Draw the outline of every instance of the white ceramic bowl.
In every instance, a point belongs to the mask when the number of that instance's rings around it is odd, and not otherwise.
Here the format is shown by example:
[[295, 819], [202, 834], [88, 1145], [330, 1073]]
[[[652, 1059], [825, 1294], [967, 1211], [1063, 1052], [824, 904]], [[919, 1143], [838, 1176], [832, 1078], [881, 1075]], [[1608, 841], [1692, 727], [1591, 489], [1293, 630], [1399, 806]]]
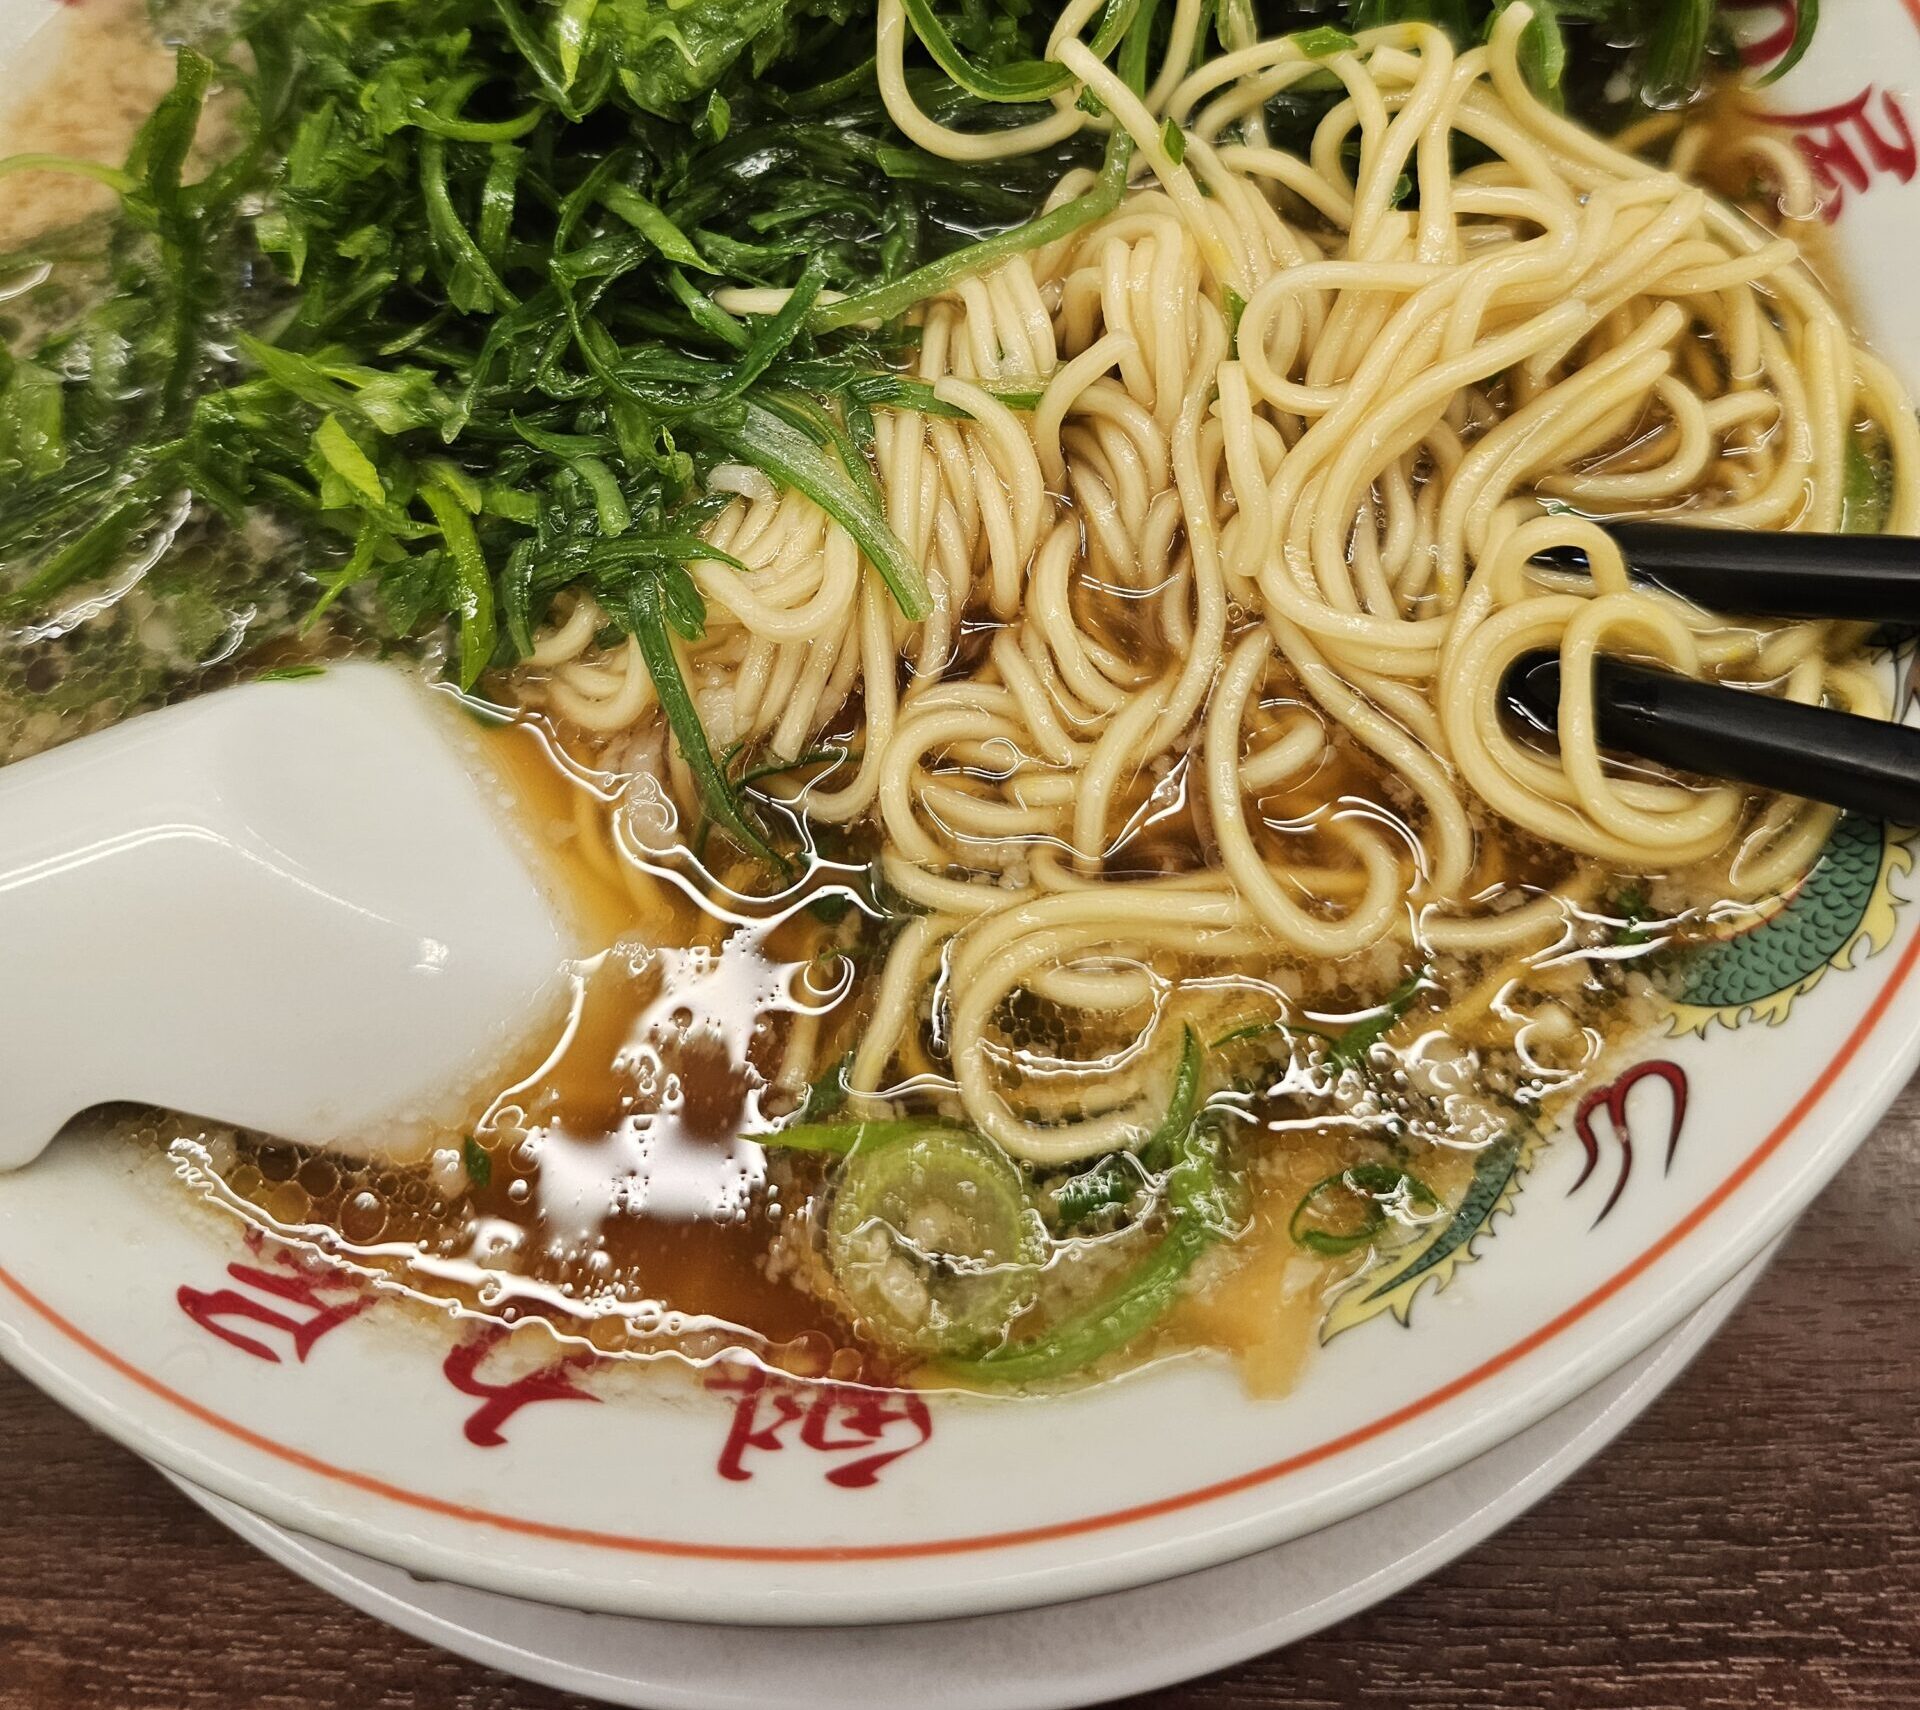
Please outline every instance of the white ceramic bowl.
[[1479, 1544], [1556, 1488], [1636, 1420], [1734, 1312], [1773, 1256], [1770, 1248], [1663, 1340], [1539, 1423], [1441, 1478], [1312, 1535], [1177, 1580], [1048, 1607], [967, 1618], [873, 1626], [733, 1628], [720, 1646], [711, 1625], [591, 1615], [431, 1580], [299, 1536], [176, 1478], [185, 1494], [281, 1566], [370, 1615], [457, 1654], [539, 1684], [642, 1710], [837, 1710], [858, 1703], [895, 1704], [910, 1695], [917, 1710], [1066, 1710], [1153, 1691], [1297, 1642], [1384, 1600]]
[[[1657, 1340], [1787, 1226], [1870, 1128], [1920, 1058], [1920, 922], [1904, 847], [1876, 829], [1847, 835], [1791, 907], [1699, 969], [1697, 1003], [1579, 1109], [1578, 1133], [1487, 1177], [1473, 1216], [1361, 1303], [1350, 1298], [1295, 1391], [1281, 1401], [1250, 1401], [1226, 1364], [1192, 1358], [1062, 1399], [1011, 1401], [863, 1397], [846, 1391], [566, 1367], [514, 1343], [502, 1348], [242, 1245], [237, 1228], [186, 1211], [163, 1168], [87, 1134], [71, 1134], [31, 1170], [0, 1180], [0, 1354], [84, 1417], [186, 1478], [293, 1528], [428, 1575], [593, 1610], [740, 1622], [869, 1622], [976, 1613], [1089, 1595], [1224, 1561], [1328, 1524], [1430, 1479], [1528, 1426]], [[1859, 0], [1770, 96], [1789, 134], [1838, 191], [1834, 234], [1868, 335], [1920, 388], [1920, 339], [1906, 305], [1920, 262], [1920, 20], [1897, 0]], [[43, 0], [0, 0], [0, 46], [54, 12]], [[1764, 38], [1785, 0], [1767, 0], [1746, 19]]]

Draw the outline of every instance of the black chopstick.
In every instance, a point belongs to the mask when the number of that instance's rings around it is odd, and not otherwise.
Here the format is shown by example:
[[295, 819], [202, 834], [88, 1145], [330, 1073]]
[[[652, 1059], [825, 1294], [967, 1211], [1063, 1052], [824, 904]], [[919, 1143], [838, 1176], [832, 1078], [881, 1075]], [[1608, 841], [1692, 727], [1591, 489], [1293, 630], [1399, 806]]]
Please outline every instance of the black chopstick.
[[[1920, 823], [1920, 729], [1689, 679], [1670, 672], [1601, 655], [1594, 663], [1596, 729], [1600, 744], [1675, 768], [1829, 803], [1848, 811], [1910, 826]], [[1555, 734], [1561, 679], [1559, 656], [1537, 651], [1517, 659], [1502, 679], [1503, 700], [1516, 715], [1545, 733]]]
[[[1732, 529], [1651, 521], [1618, 521], [1602, 525], [1620, 546], [1632, 573], [1708, 609], [1769, 617], [1828, 618], [1899, 624], [1920, 623], [1920, 538], [1893, 535], [1831, 534]], [[1544, 555], [1562, 566], [1586, 568], [1585, 556], [1573, 548]]]

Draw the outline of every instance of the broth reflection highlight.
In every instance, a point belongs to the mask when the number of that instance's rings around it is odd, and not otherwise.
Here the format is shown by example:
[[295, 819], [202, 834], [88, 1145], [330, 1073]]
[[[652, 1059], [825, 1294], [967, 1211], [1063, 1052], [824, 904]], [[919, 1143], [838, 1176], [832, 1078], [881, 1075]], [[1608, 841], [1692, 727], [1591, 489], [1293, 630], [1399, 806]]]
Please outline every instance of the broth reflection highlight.
[[[575, 1022], [549, 1059], [504, 1088], [465, 1139], [414, 1170], [302, 1155], [260, 1139], [160, 1126], [184, 1175], [217, 1202], [414, 1294], [512, 1323], [535, 1317], [610, 1354], [708, 1359], [744, 1350], [783, 1370], [850, 1381], [1050, 1385], [1196, 1344], [1233, 1350], [1256, 1388], [1284, 1388], [1342, 1282], [1458, 1204], [1485, 1149], [1511, 1143], [1653, 1017], [1648, 958], [1711, 926], [1713, 896], [1665, 879], [1615, 887], [1551, 846], [1508, 833], [1483, 838], [1476, 873], [1488, 891], [1570, 897], [1562, 930], [1546, 954], [1438, 953], [1408, 975], [1391, 949], [1333, 963], [1276, 952], [1255, 969], [1223, 972], [1214, 959], [1156, 961], [1162, 994], [1093, 1028], [1034, 995], [995, 1018], [1006, 1065], [1052, 1076], [1070, 1113], [1077, 1083], [1119, 1071], [1162, 1006], [1178, 1005], [1191, 1085], [1170, 1095], [1171, 1115], [1207, 1137], [1203, 1154], [1163, 1118], [1135, 1149], [1020, 1173], [960, 1125], [933, 990], [916, 994], [914, 1019], [877, 1094], [850, 1092], [851, 1070], [887, 994], [888, 946], [925, 919], [886, 894], [853, 840], [783, 894], [752, 896], [758, 865], [735, 856], [714, 880], [681, 846], [647, 849], [633, 834], [660, 806], [594, 769], [591, 741], [524, 714], [486, 740], [523, 802], [531, 838], [553, 854], [610, 947], [582, 969]], [[1205, 866], [1205, 837], [1192, 803], [1179, 792], [1114, 859], [1125, 883]], [[1323, 765], [1334, 800], [1378, 802], [1383, 768], [1338, 740]], [[903, 1157], [923, 1201], [902, 1206], [862, 1162]], [[939, 1207], [938, 1183], [951, 1179], [983, 1210], [984, 1235]], [[1261, 805], [1280, 824], [1312, 822], [1302, 798], [1273, 793]], [[876, 1207], [885, 1246], [867, 1252], [854, 1243]], [[1146, 1279], [1141, 1306], [1109, 1324]]]
[[[455, 34], [448, 89], [364, 112], [400, 116], [365, 157], [417, 145], [445, 311], [343, 360], [356, 297], [244, 345], [261, 385], [319, 414], [293, 468], [244, 469], [277, 504], [350, 536], [322, 604], [365, 592], [451, 616], [449, 673], [501, 709], [490, 745], [597, 926], [569, 1033], [419, 1171], [302, 1157], [251, 1136], [169, 1136], [182, 1171], [215, 1198], [407, 1289], [509, 1322], [538, 1317], [611, 1353], [711, 1359], [742, 1350], [787, 1370], [869, 1381], [1049, 1388], [1194, 1343], [1235, 1349], [1256, 1385], [1283, 1387], [1340, 1289], [1441, 1223], [1653, 1019], [1674, 951], [1767, 908], [1801, 881], [1835, 829], [1831, 810], [1626, 763], [1597, 750], [1587, 664], [1606, 650], [1764, 693], [1889, 715], [1861, 627], [1710, 614], [1633, 580], [1598, 519], [1657, 513], [1729, 528], [1920, 528], [1920, 428], [1896, 380], [1853, 336], [1794, 244], [1690, 180], [1773, 163], [1797, 213], [1808, 185], [1775, 156], [1665, 112], [1610, 144], [1542, 97], [1544, 18], [1511, 4], [1471, 43], [1421, 21], [1263, 33], [1250, 13], [1075, 2], [1032, 23], [1034, 57], [982, 69], [932, 8], [878, 0], [870, 62], [807, 91], [783, 117], [883, 127], [889, 179], [1014, 201], [1021, 172], [1053, 179], [1024, 223], [909, 266], [908, 217], [848, 240], [838, 186], [726, 234], [695, 169], [645, 180], [705, 243], [632, 185], [662, 125], [681, 127], [723, 172], [731, 110], [664, 119], [615, 43], [588, 35], [581, 92], [514, 36]], [[1548, 647], [1566, 666], [1556, 751], [1502, 723], [1497, 684], [1512, 659]], [[576, 101], [636, 103], [632, 137], [585, 167]], [[759, 238], [817, 216], [833, 241], [760, 253]], [[475, 106], [490, 52], [525, 108]], [[446, 185], [486, 150], [469, 233]], [[430, 272], [361, 282], [392, 316]], [[384, 58], [336, 18], [327, 51]], [[841, 243], [882, 257], [877, 284], [846, 267]]]

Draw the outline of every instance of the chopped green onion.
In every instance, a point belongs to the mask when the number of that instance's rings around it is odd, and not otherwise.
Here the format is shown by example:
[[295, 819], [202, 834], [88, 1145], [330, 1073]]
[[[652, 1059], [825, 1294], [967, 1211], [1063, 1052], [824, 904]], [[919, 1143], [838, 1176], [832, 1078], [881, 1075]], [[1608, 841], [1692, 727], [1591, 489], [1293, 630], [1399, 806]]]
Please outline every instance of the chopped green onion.
[[917, 1132], [877, 1147], [865, 1145], [849, 1155], [834, 1186], [826, 1241], [834, 1275], [854, 1314], [884, 1341], [921, 1352], [964, 1356], [994, 1344], [1030, 1295], [1046, 1248], [1018, 1166], [996, 1147], [971, 1132], [921, 1124]]
[[1843, 532], [1869, 534], [1884, 532], [1892, 498], [1892, 467], [1884, 444], [1877, 435], [1870, 439], [1856, 431], [1848, 440], [1845, 456], [1840, 526]]
[[624, 618], [638, 643], [666, 720], [695, 783], [707, 815], [747, 851], [778, 869], [786, 865], [751, 823], [713, 752], [674, 651], [659, 577], [644, 574], [637, 578], [625, 601]]
[[1114, 1206], [1126, 1204], [1142, 1186], [1147, 1174], [1167, 1169], [1193, 1125], [1198, 1108], [1204, 1049], [1191, 1027], [1186, 1027], [1168, 1107], [1162, 1121], [1131, 1157], [1125, 1154], [1110, 1156], [1053, 1189], [1054, 1214], [1060, 1227], [1073, 1227]]
[[784, 1150], [847, 1154], [857, 1149], [868, 1149], [888, 1145], [934, 1129], [950, 1128], [955, 1132], [966, 1132], [962, 1126], [942, 1124], [926, 1118], [881, 1118], [830, 1123], [802, 1122], [753, 1137], [760, 1145]]
[[[1092, 1303], [1055, 1321], [1035, 1337], [1005, 1343], [970, 1361], [948, 1362], [946, 1368], [972, 1381], [997, 1384], [1044, 1382], [1082, 1373], [1100, 1359], [1136, 1341], [1170, 1309], [1196, 1259], [1214, 1241], [1233, 1232], [1227, 1185], [1220, 1175], [1218, 1123], [1204, 1109], [1192, 1114], [1166, 1177], [1173, 1220], [1150, 1254]], [[1183, 1050], [1182, 1071], [1192, 1062], [1192, 1091], [1177, 1095], [1191, 1114], [1197, 1100], [1200, 1046], [1189, 1029]], [[1154, 1141], [1168, 1130], [1164, 1123]]]
[[997, 103], [1034, 103], [1071, 85], [1073, 77], [1063, 66], [1047, 61], [1031, 60], [989, 69], [973, 65], [960, 50], [928, 0], [903, 0], [903, 7], [912, 28], [935, 61], [953, 81], [977, 99]]
[[1427, 970], [1424, 965], [1404, 979], [1373, 1012], [1350, 1024], [1335, 1037], [1327, 1054], [1330, 1063], [1340, 1068], [1357, 1068], [1365, 1065], [1372, 1049], [1410, 1009], [1427, 982]]
[[804, 494], [848, 530], [886, 583], [901, 611], [911, 621], [923, 621], [933, 609], [921, 570], [887, 524], [883, 510], [802, 433], [764, 406], [748, 401], [738, 425], [714, 423], [709, 431], [743, 461], [754, 464], [787, 486]]
[[[1396, 1209], [1413, 1204], [1435, 1212], [1441, 1207], [1438, 1198], [1423, 1181], [1391, 1165], [1362, 1162], [1315, 1183], [1302, 1198], [1289, 1220], [1289, 1234], [1296, 1244], [1327, 1257], [1341, 1255], [1371, 1243]], [[1361, 1201], [1361, 1222], [1352, 1228], [1327, 1228], [1313, 1222], [1313, 1218], [1327, 1215], [1327, 1208], [1319, 1202], [1338, 1195]]]
[[943, 1362], [943, 1368], [977, 1381], [1003, 1385], [1053, 1381], [1084, 1373], [1099, 1360], [1133, 1343], [1169, 1311], [1197, 1257], [1211, 1242], [1211, 1234], [1195, 1222], [1177, 1222], [1144, 1259], [1091, 1305], [1066, 1316], [1032, 1340], [1005, 1344], [971, 1360]]
[[1291, 34], [1287, 39], [1305, 57], [1317, 60], [1331, 57], [1337, 54], [1356, 51], [1359, 45], [1354, 37], [1335, 27], [1323, 25]]

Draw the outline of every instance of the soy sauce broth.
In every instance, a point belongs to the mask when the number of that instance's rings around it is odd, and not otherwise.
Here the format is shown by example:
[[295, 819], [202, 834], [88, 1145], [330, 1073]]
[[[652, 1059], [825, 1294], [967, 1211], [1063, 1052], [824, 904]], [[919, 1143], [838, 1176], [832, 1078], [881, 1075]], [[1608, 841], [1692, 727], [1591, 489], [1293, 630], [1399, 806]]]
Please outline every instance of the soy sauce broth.
[[821, 1296], [790, 1285], [775, 1262], [789, 1205], [805, 1213], [808, 1185], [750, 1137], [773, 1127], [784, 1098], [774, 1085], [794, 997], [814, 1006], [823, 927], [811, 917], [739, 925], [699, 906], [684, 887], [625, 862], [616, 881], [598, 778], [536, 721], [509, 717], [478, 734], [478, 748], [517, 800], [528, 847], [570, 903], [593, 953], [575, 968], [575, 997], [565, 1031], [542, 1056], [516, 1067], [467, 1131], [415, 1168], [353, 1163], [245, 1134], [198, 1135], [164, 1120], [146, 1130], [169, 1145], [181, 1174], [208, 1199], [285, 1239], [308, 1244], [404, 1291], [510, 1325], [537, 1317], [609, 1354], [677, 1353], [696, 1360], [736, 1347], [794, 1374], [881, 1379], [887, 1367]]
[[[794, 1079], [796, 1029], [818, 1030], [806, 1060], [831, 1070], [860, 1036], [885, 942], [902, 917], [877, 893], [867, 909], [717, 907], [685, 859], [621, 849], [600, 755], [530, 716], [502, 724], [482, 740], [520, 800], [527, 835], [580, 911], [590, 944], [571, 1036], [544, 1062], [514, 1065], [474, 1124], [417, 1167], [354, 1163], [155, 1116], [135, 1125], [210, 1202], [354, 1265], [399, 1291], [509, 1325], [536, 1317], [613, 1355], [702, 1359], [735, 1350], [787, 1371], [869, 1381], [940, 1382], [940, 1369], [877, 1343], [850, 1317], [820, 1250], [836, 1166], [756, 1139], [805, 1110], [822, 1076]], [[1295, 1226], [1314, 1189], [1355, 1165], [1399, 1157], [1441, 1208], [1457, 1203], [1489, 1134], [1430, 1089], [1451, 1063], [1471, 1065], [1466, 1093], [1488, 1092], [1542, 1125], [1656, 1014], [1649, 964], [1663, 949], [1770, 903], [1727, 900], [1700, 875], [1621, 880], [1493, 822], [1482, 822], [1469, 894], [1522, 897], [1581, 880], [1571, 953], [1538, 968], [1487, 957], [1436, 958], [1416, 996], [1371, 1050], [1368, 1075], [1329, 1074], [1312, 1049], [1248, 1048], [1230, 1155], [1242, 1188], [1239, 1235], [1204, 1255], [1178, 1307], [1130, 1358], [1204, 1345], [1234, 1353], [1252, 1386], [1272, 1393], [1291, 1383], [1334, 1294], [1373, 1255], [1370, 1244], [1331, 1254], [1301, 1244]], [[17, 691], [0, 648], [0, 760], [51, 745], [155, 700], [342, 647], [324, 635], [259, 647], [260, 611], [245, 580], [198, 650], [173, 647], [149, 670], [150, 590], [136, 587], [101, 618], [139, 632], [138, 664], [107, 699], [9, 722]], [[11, 127], [25, 145], [112, 159], [171, 74], [135, 7], [83, 12], [86, 100], [64, 76]], [[1340, 806], [1402, 821], [1410, 884], [1418, 836], [1365, 751], [1336, 737], [1314, 771], [1247, 804], [1261, 841], [1286, 851], [1302, 899], [1337, 895], [1357, 878], [1326, 824]], [[1219, 1033], [1282, 1011], [1300, 1026], [1336, 1035], [1375, 1012], [1407, 976], [1404, 957], [1371, 953], [1326, 965], [1280, 957], [1214, 998]], [[1118, 815], [1136, 828], [1108, 866], [1114, 879], [1208, 869], [1211, 837], [1178, 767], [1134, 781]], [[1055, 1240], [1045, 1261], [1040, 1318], [1093, 1298], [1155, 1228], [1151, 1201], [1137, 1218]], [[940, 1039], [924, 1017], [897, 1066], [916, 1114], [952, 1109]], [[1007, 1043], [1029, 1053], [1101, 1049], [1039, 1006], [1005, 1018]], [[1751, 122], [1721, 98], [1703, 157], [1728, 194], [1756, 203], [1752, 182], [1719, 170]], [[849, 889], [874, 852], [857, 834], [832, 847], [821, 890]], [[83, 203], [23, 201], [13, 179], [5, 204], [35, 232], [85, 211]], [[1151, 654], [1153, 641], [1119, 601], [1103, 633], [1127, 657]], [[993, 633], [983, 624], [960, 640], [984, 651]], [[719, 876], [754, 889], [743, 863]], [[1031, 1184], [1043, 1199], [1061, 1171]]]
[[[310, 1155], [246, 1134], [208, 1137], [167, 1122], [149, 1128], [199, 1193], [284, 1239], [310, 1244], [404, 1293], [510, 1325], [537, 1318], [609, 1355], [707, 1360], [732, 1351], [793, 1373], [867, 1382], [943, 1382], [941, 1366], [866, 1335], [835, 1284], [820, 1241], [836, 1165], [756, 1140], [798, 1116], [818, 1089], [794, 1081], [789, 1060], [797, 1024], [819, 1029], [808, 1061], [837, 1068], [858, 1038], [891, 921], [882, 912], [788, 904], [762, 912], [703, 895], [685, 858], [649, 856], [614, 836], [617, 796], [590, 749], [527, 715], [480, 732], [482, 750], [518, 799], [528, 842], [574, 900], [595, 953], [581, 967], [570, 1029], [543, 1061], [518, 1066], [468, 1132], [411, 1170]], [[1233, 1353], [1251, 1386], [1272, 1393], [1291, 1383], [1337, 1288], [1372, 1258], [1373, 1245], [1316, 1253], [1296, 1238], [1302, 1199], [1358, 1163], [1398, 1157], [1434, 1203], [1410, 1208], [1416, 1223], [1458, 1202], [1479, 1151], [1504, 1128], [1434, 1100], [1435, 1064], [1471, 1063], [1469, 1095], [1489, 1089], [1534, 1119], [1589, 1077], [1610, 1041], [1637, 1032], [1651, 1013], [1650, 986], [1631, 960], [1609, 957], [1530, 976], [1482, 958], [1441, 959], [1358, 1078], [1272, 1041], [1223, 1051], [1244, 1083], [1231, 1153], [1243, 1182], [1238, 1236], [1204, 1257], [1181, 1303], [1131, 1359], [1205, 1345]], [[1403, 971], [1393, 956], [1371, 953], [1339, 963], [1278, 962], [1213, 1002], [1216, 1031], [1275, 1013], [1275, 992], [1302, 1027], [1334, 1033], [1373, 1012]], [[1156, 1214], [1150, 1197], [1132, 1215], [1057, 1238], [1045, 1258], [1039, 1319], [1070, 1314], [1144, 1251]], [[1317, 834], [1329, 800], [1380, 803], [1366, 753], [1337, 740], [1306, 792], [1278, 792], [1260, 804], [1268, 836], [1300, 842], [1323, 872], [1339, 853]], [[1521, 894], [1567, 879], [1570, 857], [1499, 831], [1482, 837], [1475, 886]], [[1206, 833], [1183, 799], [1151, 819], [1117, 870], [1196, 870], [1207, 863]], [[901, 1107], [937, 1115], [948, 1078], [938, 1038], [924, 1019], [899, 1069], [914, 1082]], [[1576, 1014], [1570, 1040], [1516, 1053], [1498, 1016], [1518, 1004]], [[1068, 1054], [1100, 1043], [1057, 1031], [1042, 1007], [1006, 1022], [1020, 1048]], [[1598, 896], [1585, 935], [1603, 946], [1620, 928]], [[834, 896], [853, 862], [830, 863], [814, 896]], [[1042, 1201], [1061, 1171], [1033, 1178]]]

